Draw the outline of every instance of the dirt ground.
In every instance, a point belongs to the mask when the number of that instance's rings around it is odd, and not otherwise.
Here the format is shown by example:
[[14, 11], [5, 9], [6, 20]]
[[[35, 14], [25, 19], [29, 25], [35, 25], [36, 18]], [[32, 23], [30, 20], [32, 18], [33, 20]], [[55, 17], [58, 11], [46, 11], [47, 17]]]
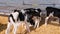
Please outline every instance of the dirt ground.
[[[40, 26], [40, 27], [35, 29], [31, 27], [30, 30], [32, 31], [29, 33], [28, 34], [60, 34], [60, 28], [59, 24], [51, 23], [50, 25], [49, 23], [46, 27], [44, 24]], [[8, 17], [0, 16], [0, 34], [5, 34], [6, 29], [7, 27]], [[22, 28], [22, 25], [18, 28], [17, 33], [18, 34], [27, 34], [27, 33], [26, 28], [25, 30], [23, 26]], [[13, 34], [12, 30], [13, 28], [14, 27], [9, 28], [11, 29], [10, 34]], [[12, 26], [13, 26], [13, 25], [12, 24]]]

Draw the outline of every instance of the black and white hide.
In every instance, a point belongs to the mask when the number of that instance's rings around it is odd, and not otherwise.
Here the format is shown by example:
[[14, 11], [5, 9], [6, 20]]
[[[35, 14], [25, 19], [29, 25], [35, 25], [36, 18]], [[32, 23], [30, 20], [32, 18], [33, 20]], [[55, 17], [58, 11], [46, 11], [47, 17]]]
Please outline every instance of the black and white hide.
[[27, 15], [25, 15], [25, 11], [21, 10], [14, 10], [14, 12], [9, 15], [8, 19], [8, 23], [7, 27], [6, 34], [9, 34], [11, 25], [15, 26], [14, 27], [13, 31], [14, 33], [15, 34], [16, 34], [17, 29], [20, 24], [21, 26], [21, 21], [25, 21], [24, 22], [26, 26], [27, 31], [30, 32], [30, 30], [26, 20], [27, 20]]
[[39, 27], [39, 24], [41, 20], [40, 14], [41, 10], [38, 8], [39, 9], [32, 8], [28, 8], [24, 10], [28, 11], [25, 13], [28, 15], [28, 19], [27, 20], [30, 24], [34, 26], [34, 28]]
[[16, 19], [18, 19], [19, 11], [18, 10], [14, 10], [14, 12], [9, 15], [8, 19], [8, 23], [6, 31], [6, 34], [9, 34], [10, 30], [10, 28], [13, 24], [14, 28], [13, 29], [14, 34], [16, 34], [17, 27], [21, 24], [17, 22], [19, 21]]
[[45, 25], [47, 25], [48, 19], [52, 17], [58, 17], [59, 19], [59, 24], [60, 22], [60, 9], [53, 7], [47, 7], [46, 9], [47, 13], [47, 17], [45, 19]]

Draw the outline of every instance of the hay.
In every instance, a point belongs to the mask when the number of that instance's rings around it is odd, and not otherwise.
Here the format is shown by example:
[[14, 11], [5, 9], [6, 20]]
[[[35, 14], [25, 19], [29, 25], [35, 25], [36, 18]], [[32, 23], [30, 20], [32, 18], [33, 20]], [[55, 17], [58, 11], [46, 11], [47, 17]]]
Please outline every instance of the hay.
[[[28, 34], [60, 34], [60, 26], [57, 24], [48, 24], [46, 27], [44, 24], [42, 25], [38, 28], [34, 29], [31, 27], [31, 32]], [[21, 26], [23, 25], [19, 26], [18, 31], [17, 29], [17, 34], [26, 34], [28, 32], [24, 29], [25, 28]], [[0, 26], [2, 23], [2, 25], [7, 24], [8, 20], [8, 17], [6, 17], [0, 16], [0, 24], [1, 22]], [[3, 28], [2, 29], [4, 30], [0, 31], [0, 34], [5, 34], [6, 27], [5, 29]], [[14, 34], [11, 32], [10, 32], [10, 34]], [[12, 29], [11, 30], [14, 28], [12, 26]], [[1, 25], [0, 27], [2, 27]], [[2, 26], [4, 27], [6, 26]], [[0, 28], [0, 30], [1, 30], [1, 29]]]

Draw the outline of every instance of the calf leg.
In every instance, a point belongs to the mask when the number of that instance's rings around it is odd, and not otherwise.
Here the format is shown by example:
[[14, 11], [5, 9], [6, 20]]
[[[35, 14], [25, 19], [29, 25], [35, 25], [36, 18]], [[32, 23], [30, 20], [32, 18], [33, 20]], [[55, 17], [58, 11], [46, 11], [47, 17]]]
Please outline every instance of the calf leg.
[[46, 17], [45, 20], [45, 24], [46, 26], [49, 18], [50, 17]]
[[39, 27], [39, 22], [41, 21], [38, 21], [42, 18], [36, 17], [31, 18], [33, 19], [35, 23], [34, 28], [38, 27], [37, 28]]
[[25, 21], [27, 31], [30, 32], [29, 26], [27, 22], [28, 15], [26, 15], [25, 18], [24, 22]]
[[9, 34], [10, 30], [10, 26], [13, 24], [9, 23], [8, 23], [6, 31], [6, 34]]
[[14, 26], [13, 33], [16, 34], [18, 33], [16, 33], [17, 31], [17, 27], [18, 29], [19, 25], [23, 24], [19, 22], [21, 21], [17, 22], [13, 24]]
[[13, 33], [16, 34], [17, 28], [18, 27], [15, 23], [14, 26]]
[[37, 21], [35, 21], [35, 22], [34, 28], [38, 27], [37, 28], [39, 27], [39, 22]]
[[34, 29], [35, 27], [36, 29], [36, 27], [38, 23], [38, 21], [35, 21]]
[[39, 21], [37, 24], [37, 29], [39, 26]]
[[50, 13], [48, 17], [45, 18], [45, 25], [47, 25], [48, 20], [51, 16], [52, 18], [54, 13], [55, 12]]
[[37, 24], [37, 28], [38, 28], [41, 20], [41, 17], [40, 17]]
[[30, 31], [29, 26], [26, 21], [26, 27], [28, 31], [29, 33]]
[[60, 17], [59, 19], [59, 25], [60, 23]]
[[39, 25], [39, 20], [37, 19], [36, 18], [34, 28], [38, 27], [37, 28], [40, 26]]

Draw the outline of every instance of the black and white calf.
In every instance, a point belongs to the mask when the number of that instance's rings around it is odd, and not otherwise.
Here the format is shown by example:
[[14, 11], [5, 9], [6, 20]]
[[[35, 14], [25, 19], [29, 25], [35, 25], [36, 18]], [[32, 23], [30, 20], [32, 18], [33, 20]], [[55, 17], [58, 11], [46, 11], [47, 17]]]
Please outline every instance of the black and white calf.
[[[30, 23], [32, 26], [33, 24], [35, 29], [37, 25], [37, 27], [39, 27], [39, 23], [41, 19], [40, 16], [41, 11], [38, 7], [38, 9], [32, 8], [28, 8], [26, 9], [18, 10], [14, 10], [14, 12], [10, 14], [8, 19], [9, 19], [7, 27], [6, 34], [9, 34], [11, 24], [12, 26], [13, 24], [14, 28], [13, 30], [14, 34], [16, 34], [17, 27], [22, 23], [18, 23], [21, 21], [24, 21], [26, 26], [26, 28], [28, 31], [29, 33], [30, 31], [28, 23]], [[35, 25], [34, 26], [34, 24], [35, 24]]]
[[39, 8], [35, 9], [35, 10], [32, 15], [34, 16], [32, 18], [35, 23], [34, 28], [38, 27], [36, 28], [38, 28], [41, 20], [41, 10]]
[[16, 22], [18, 21], [17, 20], [19, 13], [19, 11], [15, 10], [14, 11], [14, 12], [9, 15], [8, 19], [8, 23], [7, 27], [6, 34], [9, 34], [10, 30], [10, 28], [13, 24], [14, 28], [13, 30], [14, 34], [16, 34], [16, 30], [18, 25], [20, 24]]
[[8, 19], [8, 23], [7, 27], [6, 34], [9, 34], [11, 25], [15, 26], [14, 27], [13, 31], [14, 33], [15, 34], [16, 34], [16, 31], [19, 25], [21, 24], [20, 21], [25, 21], [26, 27], [28, 31], [29, 32], [30, 32], [28, 27], [29, 27], [27, 23], [26, 22], [26, 18], [27, 18], [24, 14], [24, 13], [19, 10], [14, 10], [14, 12], [9, 15]]
[[26, 8], [28, 9], [23, 9], [27, 12], [25, 13], [29, 16], [27, 17], [28, 19], [27, 20], [30, 24], [34, 26], [34, 28], [39, 27], [39, 24], [41, 20], [40, 14], [41, 12], [40, 8], [35, 9], [37, 8]]
[[47, 22], [49, 18], [54, 17], [54, 16], [59, 18], [59, 24], [60, 22], [60, 9], [52, 7], [48, 7], [46, 8], [47, 14], [47, 16], [45, 20], [45, 25], [47, 25]]

